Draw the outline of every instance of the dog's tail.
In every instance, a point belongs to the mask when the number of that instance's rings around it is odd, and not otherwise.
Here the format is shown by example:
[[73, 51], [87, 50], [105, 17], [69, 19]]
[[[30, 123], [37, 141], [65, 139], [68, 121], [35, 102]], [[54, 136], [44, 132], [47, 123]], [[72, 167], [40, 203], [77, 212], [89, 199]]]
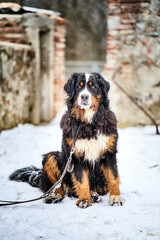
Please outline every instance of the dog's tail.
[[40, 187], [40, 183], [43, 177], [43, 174], [42, 170], [39, 169], [34, 166], [30, 166], [28, 167], [24, 167], [26, 168], [19, 169], [12, 173], [9, 177], [10, 181], [11, 180], [23, 182], [28, 182], [31, 186], [36, 187]]
[[53, 185], [49, 180], [49, 179], [43, 169], [39, 169], [34, 166], [31, 166], [27, 167], [20, 169], [17, 170], [10, 175], [9, 178], [11, 180], [22, 182], [28, 182], [31, 186], [39, 188], [44, 192], [48, 191], [52, 186]]

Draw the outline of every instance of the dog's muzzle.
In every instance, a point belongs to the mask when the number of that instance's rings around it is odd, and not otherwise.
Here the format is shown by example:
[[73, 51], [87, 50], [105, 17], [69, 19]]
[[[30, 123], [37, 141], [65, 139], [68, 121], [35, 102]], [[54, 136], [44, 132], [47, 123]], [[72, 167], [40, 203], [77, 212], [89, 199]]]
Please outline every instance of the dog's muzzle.
[[85, 94], [81, 95], [81, 105], [88, 106], [89, 95], [88, 94]]
[[79, 94], [78, 99], [78, 105], [79, 105], [81, 109], [89, 109], [91, 106], [92, 105], [91, 94], [87, 89], [85, 89]]

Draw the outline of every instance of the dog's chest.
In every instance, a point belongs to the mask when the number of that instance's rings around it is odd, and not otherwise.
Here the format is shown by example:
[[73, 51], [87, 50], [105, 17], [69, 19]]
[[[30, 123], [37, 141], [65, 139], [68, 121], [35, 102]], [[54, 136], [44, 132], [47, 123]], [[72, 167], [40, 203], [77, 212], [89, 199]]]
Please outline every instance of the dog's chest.
[[78, 139], [75, 146], [77, 156], [78, 155], [84, 155], [85, 160], [92, 161], [98, 160], [99, 157], [105, 152], [107, 148], [107, 144], [109, 140], [109, 137], [103, 134], [99, 134], [97, 138], [91, 138], [90, 140], [86, 139]]

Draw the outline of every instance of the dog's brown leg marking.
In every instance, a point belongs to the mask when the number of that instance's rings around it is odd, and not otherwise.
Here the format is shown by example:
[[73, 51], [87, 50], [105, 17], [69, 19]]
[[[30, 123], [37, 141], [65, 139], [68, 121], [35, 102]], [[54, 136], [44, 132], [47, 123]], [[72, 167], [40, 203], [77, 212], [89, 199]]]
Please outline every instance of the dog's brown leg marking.
[[72, 178], [74, 187], [74, 190], [76, 194], [79, 198], [76, 204], [78, 204], [76, 205], [82, 208], [85, 208], [92, 205], [91, 202], [91, 198], [89, 182], [89, 170], [84, 170], [82, 174], [83, 174], [82, 178], [82, 182], [79, 182], [74, 174], [73, 174]]
[[119, 177], [116, 178], [113, 173], [111, 169], [102, 165], [101, 168], [106, 179], [108, 187], [109, 193], [111, 195], [119, 195], [120, 193], [119, 186], [120, 182]]
[[[50, 157], [50, 154], [44, 166], [44, 169], [47, 174], [47, 175], [49, 179], [52, 183], [53, 184], [55, 184], [59, 179], [61, 175], [61, 173], [58, 167], [57, 162], [55, 158], [55, 156], [51, 155]], [[56, 189], [55, 194], [59, 194], [63, 197], [64, 197], [64, 193], [62, 185], [60, 188]]]
[[105, 177], [107, 181], [109, 193], [109, 203], [112, 207], [115, 204], [122, 205], [124, 203], [124, 199], [120, 196], [120, 191], [119, 186], [120, 182], [119, 177], [115, 177], [111, 169], [106, 167], [103, 165], [102, 164], [101, 168]]

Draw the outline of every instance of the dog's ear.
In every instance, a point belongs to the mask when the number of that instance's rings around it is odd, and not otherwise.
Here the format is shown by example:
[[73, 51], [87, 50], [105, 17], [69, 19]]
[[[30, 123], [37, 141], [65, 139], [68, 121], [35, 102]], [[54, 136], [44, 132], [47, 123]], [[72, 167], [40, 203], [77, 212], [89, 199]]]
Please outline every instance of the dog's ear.
[[105, 95], [108, 95], [109, 89], [110, 91], [110, 86], [109, 82], [104, 79], [99, 73], [92, 73], [95, 77], [96, 75], [96, 77], [98, 80], [100, 86], [102, 90]]
[[107, 81], [98, 73], [92, 73], [96, 78], [98, 82], [99, 86], [100, 86], [103, 94], [103, 98], [102, 99], [104, 100], [102, 100], [106, 108], [110, 106], [109, 105], [108, 93], [110, 89], [110, 85], [108, 81]]
[[67, 82], [64, 86], [64, 89], [67, 94], [71, 100], [73, 98], [75, 94], [75, 90], [74, 85], [75, 85], [75, 81], [78, 75], [78, 73], [73, 73], [70, 78], [69, 78]]

